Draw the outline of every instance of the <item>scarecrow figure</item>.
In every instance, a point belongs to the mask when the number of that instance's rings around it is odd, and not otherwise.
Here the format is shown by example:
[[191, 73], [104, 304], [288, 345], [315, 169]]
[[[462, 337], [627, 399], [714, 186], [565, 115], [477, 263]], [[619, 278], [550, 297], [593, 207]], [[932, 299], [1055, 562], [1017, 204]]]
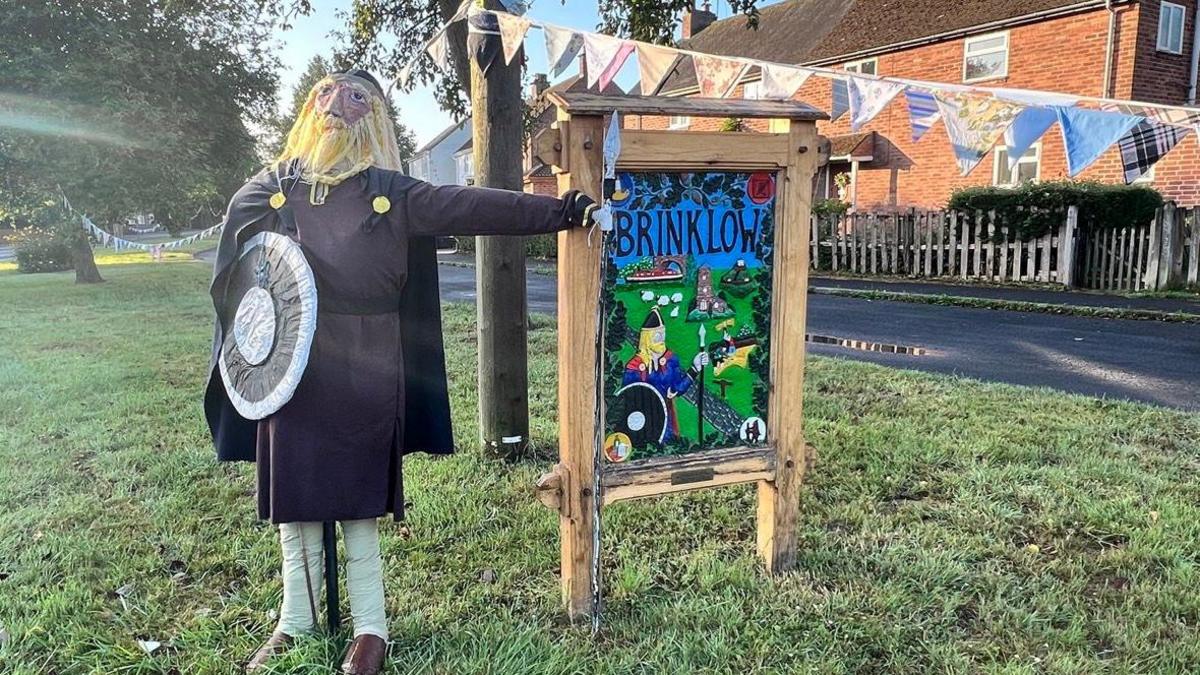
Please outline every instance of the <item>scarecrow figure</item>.
[[709, 363], [709, 355], [702, 351], [694, 357], [691, 369], [686, 371], [681, 367], [679, 357], [666, 347], [666, 327], [656, 306], [646, 318], [640, 331], [637, 353], [627, 362], [623, 378], [623, 386], [638, 382], [647, 383], [654, 387], [664, 399], [667, 412], [667, 425], [663, 443], [675, 438], [680, 434], [675, 404], [676, 397], [687, 392], [703, 367]]
[[[282, 552], [283, 599], [275, 632], [245, 665], [248, 673], [263, 668], [298, 637], [316, 629], [316, 604], [322, 581], [322, 522], [340, 521], [345, 544], [347, 585], [355, 635], [341, 667], [349, 675], [374, 675], [382, 669], [388, 636], [377, 519], [389, 513], [403, 517], [402, 457], [410, 452], [451, 453], [452, 437], [441, 328], [434, 237], [444, 235], [532, 235], [590, 224], [595, 202], [576, 191], [560, 199], [492, 189], [432, 185], [404, 176], [387, 104], [378, 82], [366, 71], [354, 70], [325, 77], [311, 91], [277, 161], [248, 182], [231, 200], [210, 288], [218, 319], [210, 377], [205, 394], [205, 411], [220, 461], [256, 461], [258, 516], [278, 525]], [[235, 330], [227, 320], [237, 300], [227, 298], [243, 244], [263, 232], [280, 234], [299, 244], [316, 285], [316, 320], [306, 364], [287, 401], [261, 419], [246, 419], [230, 400], [216, 365]], [[269, 310], [262, 321], [277, 325]], [[247, 329], [238, 324], [238, 344]]]

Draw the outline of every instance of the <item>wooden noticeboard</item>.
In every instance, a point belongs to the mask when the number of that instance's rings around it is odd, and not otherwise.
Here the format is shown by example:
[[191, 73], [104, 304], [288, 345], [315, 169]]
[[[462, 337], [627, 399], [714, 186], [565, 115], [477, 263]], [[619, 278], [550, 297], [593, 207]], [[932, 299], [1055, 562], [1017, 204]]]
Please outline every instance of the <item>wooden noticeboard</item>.
[[560, 234], [558, 255], [560, 463], [538, 483], [539, 499], [560, 512], [563, 599], [572, 618], [593, 614], [600, 508], [615, 501], [752, 481], [758, 485], [758, 549], [772, 573], [794, 566], [799, 489], [807, 463], [802, 414], [810, 207], [819, 146], [815, 122], [823, 113], [797, 102], [603, 96], [553, 92], [548, 95], [558, 111], [556, 127], [535, 139], [535, 154], [558, 173], [560, 190], [577, 189], [598, 197], [603, 191], [602, 152], [607, 115], [770, 118], [772, 134], [622, 130], [615, 185], [610, 185], [615, 227], [603, 244], [583, 230]]

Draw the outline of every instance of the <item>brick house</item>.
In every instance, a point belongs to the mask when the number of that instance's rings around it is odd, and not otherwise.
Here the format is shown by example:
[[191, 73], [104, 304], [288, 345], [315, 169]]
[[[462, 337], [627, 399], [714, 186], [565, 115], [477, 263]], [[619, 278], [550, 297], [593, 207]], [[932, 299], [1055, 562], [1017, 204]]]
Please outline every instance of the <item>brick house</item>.
[[[707, 9], [684, 13], [682, 47], [697, 51], [929, 81], [1054, 91], [1076, 95], [1181, 105], [1197, 100], [1197, 0], [787, 0], [761, 9], [759, 29], [750, 30], [743, 16], [718, 21]], [[938, 123], [919, 143], [913, 143], [905, 98], [900, 96], [858, 134], [852, 134], [847, 117], [821, 124], [820, 132], [832, 140], [832, 160], [817, 181], [818, 198], [837, 196], [834, 176], [844, 172], [853, 178], [844, 196], [862, 211], [941, 206], [953, 190], [968, 185], [1011, 185], [1020, 181], [1066, 178], [1065, 151], [1056, 125], [1009, 171], [1003, 146], [999, 146], [967, 177], [959, 176], [944, 126]], [[1182, 205], [1200, 205], [1200, 147], [1194, 133], [1182, 142], [1143, 180]], [[722, 121], [631, 117], [625, 125], [636, 128], [716, 129]], [[1077, 178], [1121, 182], [1120, 155], [1115, 148]], [[660, 90], [668, 95], [695, 95], [694, 73], [689, 64], [679, 64]], [[832, 94], [830, 80], [814, 76], [799, 91], [796, 97], [828, 110]], [[751, 70], [734, 96], [756, 97], [758, 73]], [[747, 122], [749, 130], [766, 131], [770, 123]]]

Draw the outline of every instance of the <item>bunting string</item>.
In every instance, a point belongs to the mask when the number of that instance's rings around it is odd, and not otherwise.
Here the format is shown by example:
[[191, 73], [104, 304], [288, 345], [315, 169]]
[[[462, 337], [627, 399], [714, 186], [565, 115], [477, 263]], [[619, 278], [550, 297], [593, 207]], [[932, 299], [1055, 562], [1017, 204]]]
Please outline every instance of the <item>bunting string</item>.
[[494, 15], [506, 58], [511, 59], [523, 44], [531, 27], [543, 31], [550, 70], [557, 77], [582, 53], [589, 87], [603, 90], [633, 55], [637, 55], [641, 93], [655, 96], [668, 78], [687, 61], [696, 74], [696, 88], [702, 97], [721, 98], [730, 96], [754, 69], [760, 76], [759, 98], [791, 100], [811, 76], [832, 80], [831, 120], [849, 114], [852, 130], [859, 131], [902, 94], [907, 104], [914, 142], [921, 139], [937, 121], [944, 123], [963, 176], [971, 172], [1002, 138], [1009, 144], [1009, 163], [1015, 162], [1056, 123], [1060, 126], [1067, 153], [1069, 175], [1076, 176], [1116, 145], [1122, 149], [1127, 181], [1142, 175], [1192, 131], [1200, 131], [1200, 108], [1081, 96], [1052, 92], [943, 83], [857, 73], [822, 67], [793, 65], [749, 58], [717, 55], [625, 39], [561, 26], [522, 16], [465, 5], [401, 70], [397, 81], [404, 86], [418, 59], [428, 56], [444, 69], [446, 26], [469, 16]]

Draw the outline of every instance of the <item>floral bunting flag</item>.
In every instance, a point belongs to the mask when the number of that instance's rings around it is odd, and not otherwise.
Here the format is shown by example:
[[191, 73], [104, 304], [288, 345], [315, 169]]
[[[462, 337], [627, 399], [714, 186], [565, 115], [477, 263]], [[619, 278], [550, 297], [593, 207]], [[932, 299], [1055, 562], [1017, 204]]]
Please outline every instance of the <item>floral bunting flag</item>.
[[584, 35], [584, 50], [589, 88], [598, 87], [602, 90], [615, 76], [634, 49], [634, 45], [621, 39], [599, 34], [588, 33]]
[[679, 54], [676, 50], [668, 48], [638, 43], [637, 50], [641, 84], [640, 91], [642, 95], [653, 95], [657, 92], [666, 76], [679, 58]]
[[852, 130], [856, 132], [864, 125], [868, 123], [873, 119], [898, 95], [905, 90], [905, 86], [894, 82], [850, 76], [848, 80], [848, 96]]
[[552, 77], [559, 77], [578, 56], [583, 47], [583, 36], [573, 31], [547, 25], [543, 27], [547, 54], [547, 61]]
[[1075, 177], [1096, 161], [1144, 118], [1137, 116], [1120, 113], [1068, 107], [1055, 107], [1067, 156], [1068, 176]]
[[958, 93], [935, 93], [935, 97], [953, 147], [961, 175], [966, 176], [974, 169], [1005, 132], [1022, 109], [1020, 106], [992, 97], [971, 96]]
[[745, 62], [725, 58], [693, 53], [692, 57], [701, 96], [709, 98], [726, 98], [738, 84], [741, 77], [748, 67]]
[[763, 99], [791, 99], [804, 84], [812, 74], [812, 70], [776, 65], [765, 64], [761, 66], [762, 77], [759, 96]]
[[531, 20], [521, 17], [506, 13], [496, 13], [501, 37], [506, 64], [510, 64], [523, 43], [525, 36], [532, 24]]
[[941, 113], [934, 95], [927, 91], [913, 88], [905, 89], [905, 94], [910, 117], [910, 122], [912, 130], [912, 139], [914, 143], [920, 141], [929, 130], [941, 118]]

